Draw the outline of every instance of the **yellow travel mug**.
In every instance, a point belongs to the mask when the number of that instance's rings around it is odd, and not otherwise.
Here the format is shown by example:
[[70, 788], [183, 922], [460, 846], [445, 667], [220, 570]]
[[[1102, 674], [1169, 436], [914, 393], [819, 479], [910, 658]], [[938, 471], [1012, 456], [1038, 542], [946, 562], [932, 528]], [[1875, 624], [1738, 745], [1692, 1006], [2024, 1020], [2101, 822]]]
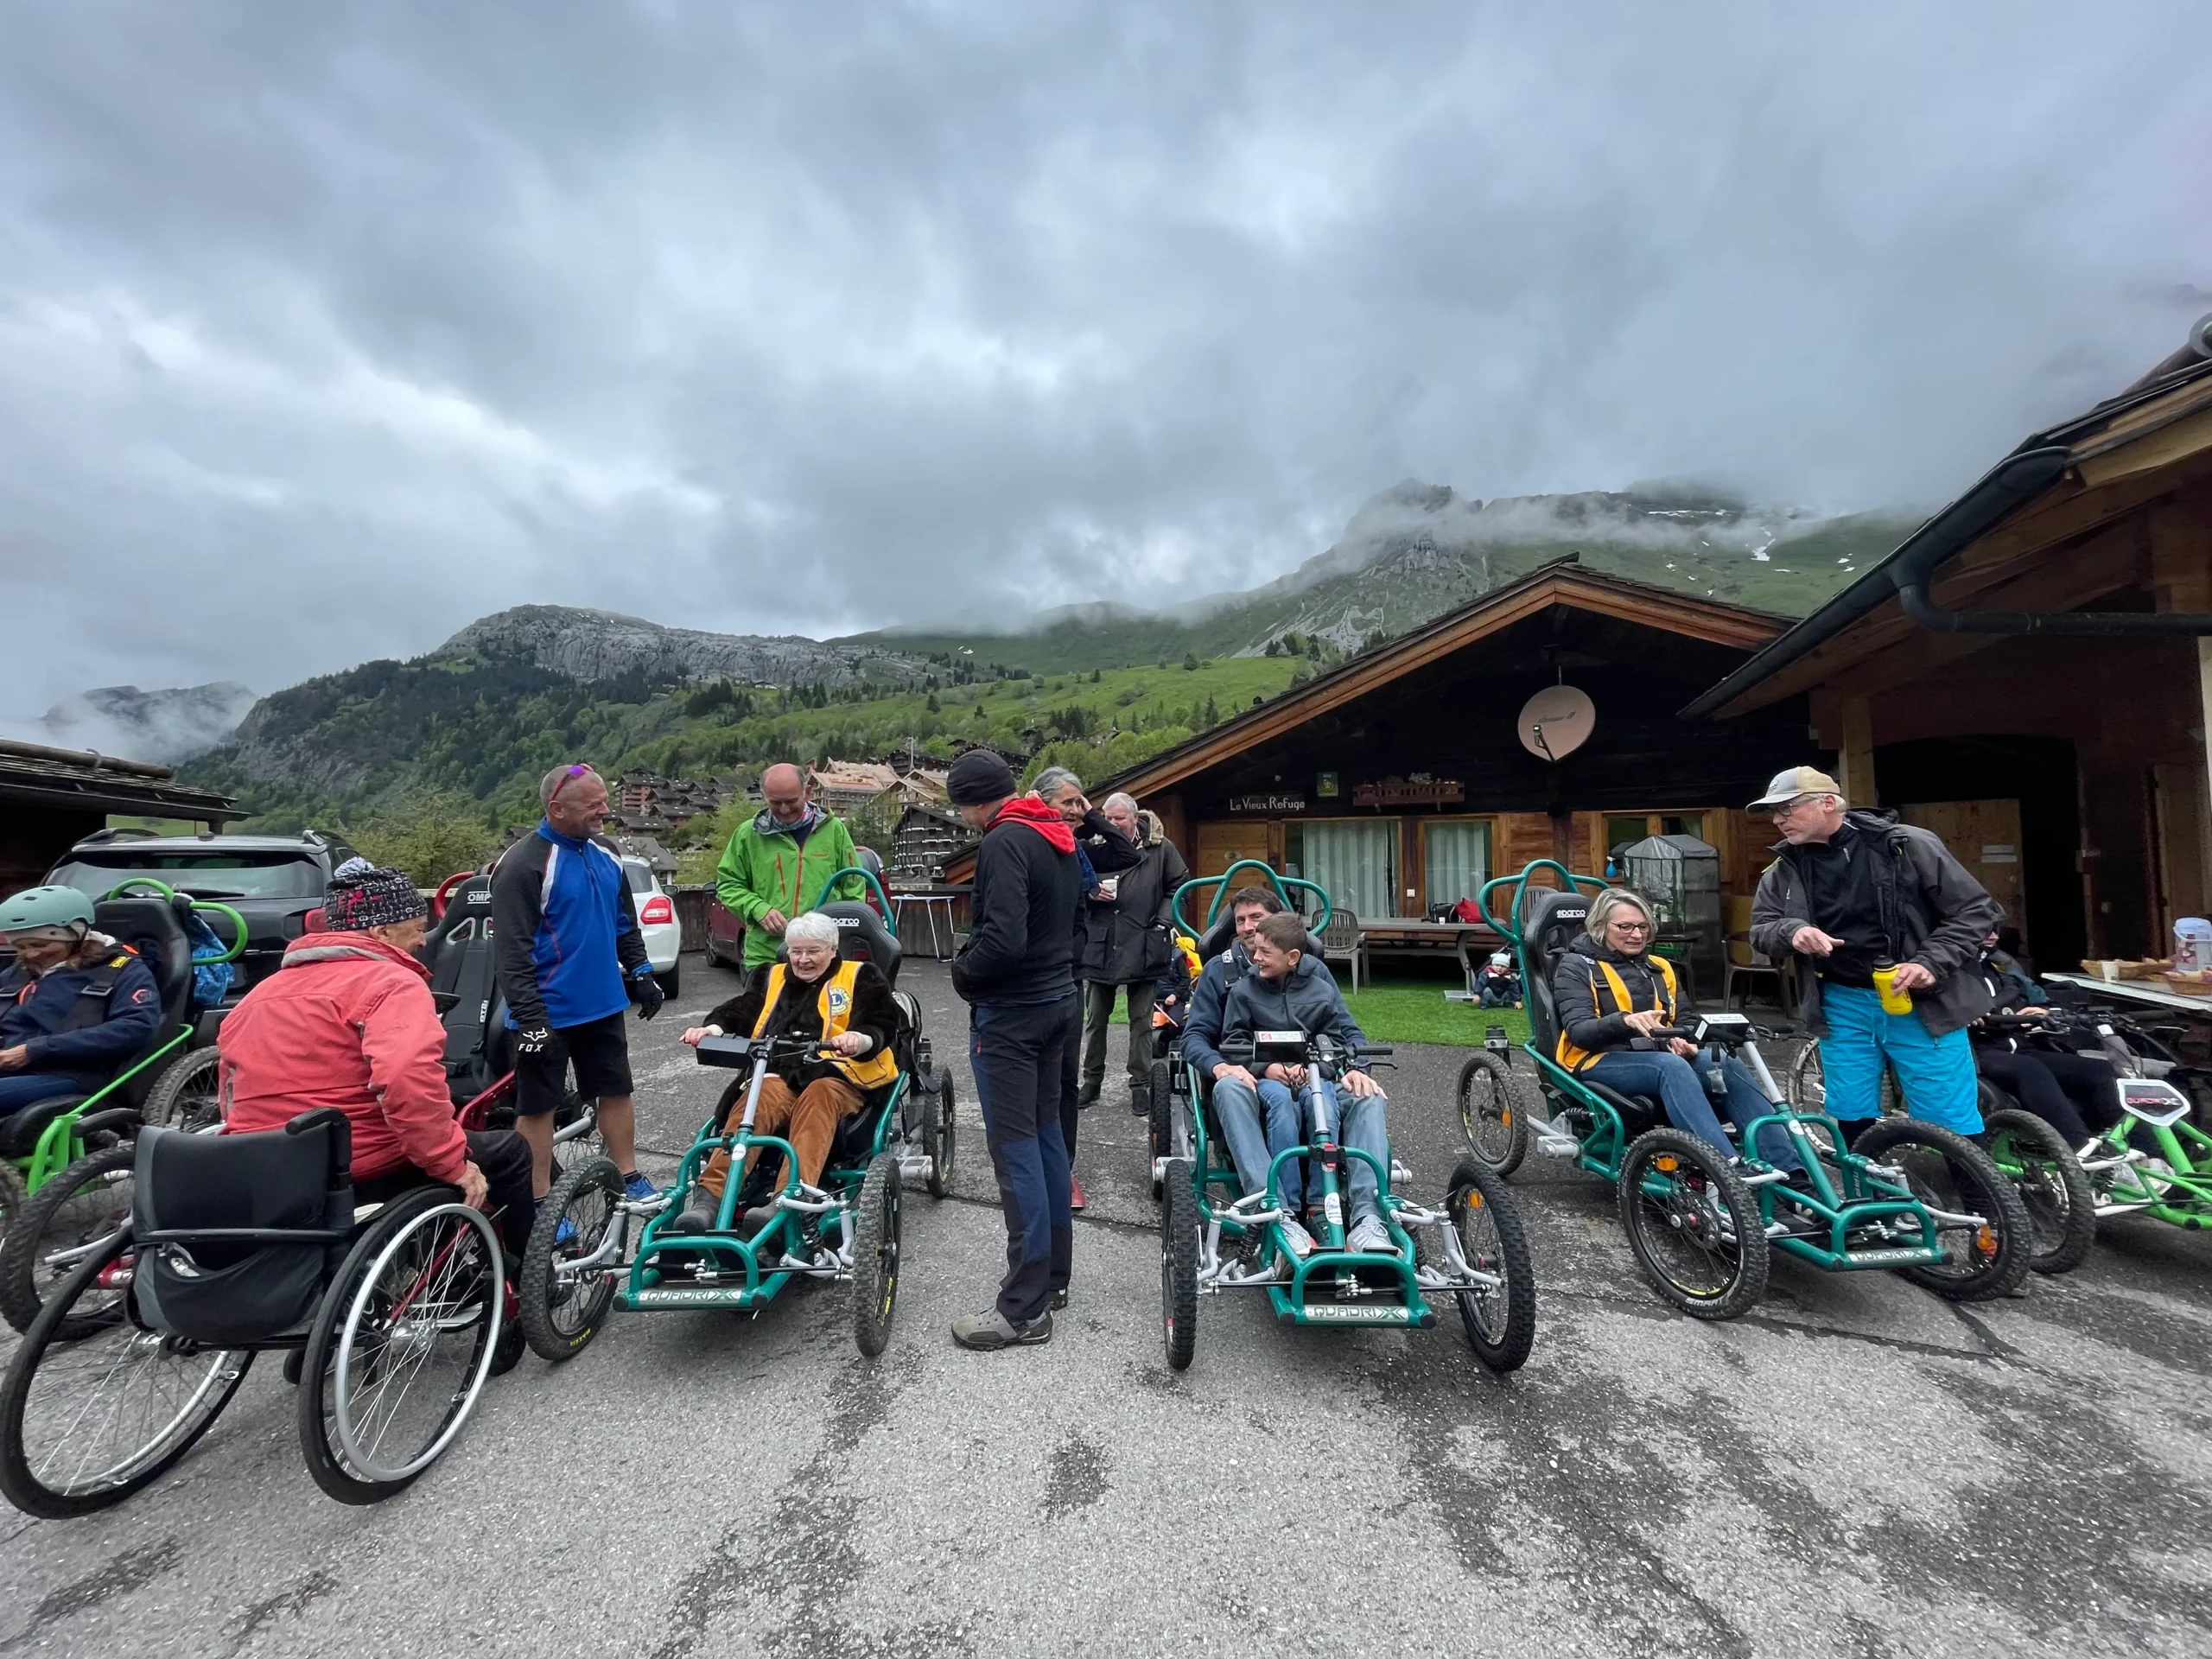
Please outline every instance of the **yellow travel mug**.
[[1877, 963], [1872, 973], [1872, 977], [1884, 1012], [1894, 1015], [1910, 1014], [1913, 1006], [1909, 994], [1896, 988], [1894, 983], [1897, 965], [1885, 959]]

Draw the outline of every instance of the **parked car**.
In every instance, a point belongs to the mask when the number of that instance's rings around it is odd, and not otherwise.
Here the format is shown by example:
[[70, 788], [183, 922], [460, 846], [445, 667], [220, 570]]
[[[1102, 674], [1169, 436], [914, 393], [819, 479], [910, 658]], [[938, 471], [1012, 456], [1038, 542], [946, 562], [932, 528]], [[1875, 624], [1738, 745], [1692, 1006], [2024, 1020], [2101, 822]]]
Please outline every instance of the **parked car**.
[[73, 887], [96, 900], [133, 875], [150, 877], [194, 898], [219, 900], [238, 910], [247, 924], [248, 941], [232, 983], [239, 993], [277, 966], [287, 944], [303, 931], [305, 916], [322, 905], [332, 871], [353, 855], [353, 849], [334, 837], [310, 829], [293, 836], [200, 834], [168, 837], [110, 828], [80, 840], [46, 876], [47, 883]]
[[651, 965], [664, 992], [673, 998], [680, 989], [680, 956], [683, 947], [682, 930], [673, 899], [662, 888], [650, 864], [643, 858], [626, 855], [621, 861]]

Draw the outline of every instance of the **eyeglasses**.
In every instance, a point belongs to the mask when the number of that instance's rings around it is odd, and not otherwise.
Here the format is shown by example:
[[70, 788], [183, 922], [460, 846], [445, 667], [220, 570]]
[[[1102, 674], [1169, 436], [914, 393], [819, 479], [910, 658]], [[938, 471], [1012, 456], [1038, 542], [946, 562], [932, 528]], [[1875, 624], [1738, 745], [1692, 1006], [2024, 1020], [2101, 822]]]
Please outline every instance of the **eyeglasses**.
[[1649, 933], [1653, 926], [1649, 922], [1611, 921], [1607, 925], [1612, 930], [1642, 934]]

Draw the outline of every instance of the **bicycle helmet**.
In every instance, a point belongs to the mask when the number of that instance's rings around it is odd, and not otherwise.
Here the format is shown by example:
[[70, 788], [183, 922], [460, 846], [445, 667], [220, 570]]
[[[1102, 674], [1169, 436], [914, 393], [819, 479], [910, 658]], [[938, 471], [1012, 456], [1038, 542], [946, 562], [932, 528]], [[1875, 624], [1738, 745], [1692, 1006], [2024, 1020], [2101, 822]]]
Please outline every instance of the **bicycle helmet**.
[[78, 889], [64, 886], [50, 885], [25, 889], [0, 903], [0, 933], [12, 933], [45, 928], [67, 928], [73, 925], [88, 931], [95, 918], [92, 901]]

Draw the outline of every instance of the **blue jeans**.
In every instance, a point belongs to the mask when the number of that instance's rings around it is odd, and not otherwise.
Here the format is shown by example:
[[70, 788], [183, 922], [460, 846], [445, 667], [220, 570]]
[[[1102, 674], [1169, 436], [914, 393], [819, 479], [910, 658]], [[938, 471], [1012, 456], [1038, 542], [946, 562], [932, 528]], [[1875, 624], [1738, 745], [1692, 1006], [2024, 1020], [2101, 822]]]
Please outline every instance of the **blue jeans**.
[[[1284, 1149], [1308, 1143], [1305, 1124], [1316, 1103], [1316, 1090], [1310, 1084], [1294, 1098], [1287, 1084], [1262, 1079], [1255, 1089], [1231, 1077], [1215, 1083], [1211, 1099], [1245, 1194], [1262, 1191], [1272, 1158]], [[1332, 1090], [1342, 1116], [1337, 1139], [1339, 1145], [1369, 1151], [1387, 1168], [1389, 1155], [1383, 1096], [1363, 1097]], [[1349, 1225], [1364, 1214], [1380, 1217], [1379, 1185], [1375, 1171], [1361, 1160], [1344, 1160]], [[1321, 1200], [1319, 1180], [1306, 1192], [1299, 1160], [1283, 1165], [1280, 1192], [1285, 1211], [1296, 1217]]]
[[0, 1071], [0, 1117], [45, 1099], [62, 1096], [90, 1094], [100, 1085], [79, 1077], [63, 1074]]
[[1967, 1033], [1962, 1029], [1940, 1038], [1931, 1036], [1917, 1014], [1890, 1014], [1882, 1009], [1878, 993], [1872, 989], [1822, 982], [1820, 1007], [1829, 1032], [1819, 1040], [1827, 1113], [1840, 1122], [1873, 1119], [1879, 1112], [1880, 1068], [1885, 1057], [1896, 1070], [1910, 1116], [1967, 1136], [1980, 1135], [1985, 1127], [1978, 1108], [1977, 1076]]
[[[1368, 1152], [1387, 1170], [1389, 1160], [1384, 1096], [1357, 1096], [1337, 1084], [1327, 1090], [1333, 1107], [1323, 1107], [1319, 1092], [1309, 1087], [1305, 1099], [1309, 1110], [1332, 1109], [1340, 1116], [1336, 1140], [1341, 1147]], [[1376, 1171], [1364, 1160], [1348, 1157], [1341, 1161], [1348, 1198], [1347, 1228], [1369, 1217], [1382, 1219]], [[1309, 1193], [1309, 1204], [1321, 1201], [1319, 1191]]]
[[[1730, 1119], [1739, 1129], [1776, 1109], [1744, 1063], [1709, 1048], [1700, 1052], [1696, 1063], [1668, 1051], [1612, 1051], [1602, 1054], [1580, 1073], [1622, 1093], [1657, 1096], [1670, 1123], [1732, 1156], [1736, 1151], [1722, 1130], [1699, 1072], [1718, 1066], [1725, 1086], [1725, 1103]], [[1770, 1125], [1761, 1134], [1759, 1154], [1773, 1167], [1789, 1171], [1801, 1170], [1803, 1165], [1782, 1125]]]

